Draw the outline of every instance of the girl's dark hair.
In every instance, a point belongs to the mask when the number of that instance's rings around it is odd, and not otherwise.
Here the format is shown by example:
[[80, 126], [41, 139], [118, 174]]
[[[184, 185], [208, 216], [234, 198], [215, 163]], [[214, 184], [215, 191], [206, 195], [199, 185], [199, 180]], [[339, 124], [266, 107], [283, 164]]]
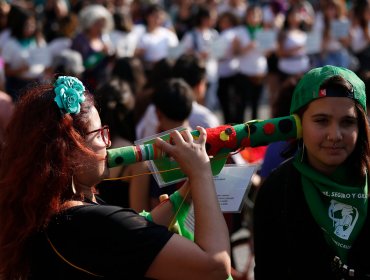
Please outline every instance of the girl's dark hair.
[[112, 139], [117, 135], [132, 142], [135, 140], [135, 131], [133, 117], [133, 111], [135, 104], [135, 99], [127, 82], [116, 78], [101, 86], [96, 92], [96, 97], [100, 112], [101, 119], [103, 124], [109, 125]]
[[85, 159], [95, 156], [84, 140], [89, 126], [89, 113], [94, 103], [93, 97], [89, 93], [85, 92], [86, 99], [82, 105], [80, 113], [63, 115], [54, 100], [55, 96], [53, 85], [39, 85], [27, 89], [18, 102], [6, 133], [4, 141], [4, 149], [1, 150], [0, 160], [0, 275], [6, 279], [27, 279], [27, 275], [29, 266], [28, 251], [30, 244], [30, 237], [45, 226], [52, 215], [60, 211], [62, 203], [73, 196], [71, 186], [73, 170], [79, 165], [91, 162]]
[[[289, 30], [290, 26], [290, 20], [289, 18], [291, 14], [296, 13], [300, 13], [300, 9], [299, 6], [292, 5], [286, 12], [285, 18], [281, 32], [282, 31], [284, 31]], [[299, 26], [298, 28], [303, 31], [307, 32], [311, 29], [310, 28], [305, 21], [301, 19], [300, 22]]]
[[123, 32], [131, 32], [133, 27], [133, 24], [132, 19], [130, 14], [125, 12], [118, 11], [113, 14], [113, 18], [115, 27], [115, 29], [119, 30]]
[[35, 17], [35, 14], [31, 11], [27, 9], [18, 6], [12, 5], [8, 16], [8, 26], [10, 30], [12, 36], [19, 40], [24, 38], [24, 28], [28, 19], [31, 18]]
[[206, 68], [204, 60], [203, 60], [194, 54], [190, 53], [188, 54], [184, 54], [179, 57], [176, 61], [173, 67], [173, 78], [182, 78], [193, 88], [199, 84], [202, 80], [206, 79]]
[[141, 91], [144, 86], [146, 82], [146, 78], [144, 69], [142, 63], [140, 59], [135, 57], [120, 57], [115, 60], [113, 68], [111, 74], [112, 78], [117, 79], [115, 78], [128, 82], [134, 95]]
[[298, 12], [298, 10], [295, 6], [291, 7], [286, 11], [285, 18], [282, 29], [284, 30], [288, 30], [290, 27], [289, 18], [291, 14]]
[[217, 28], [220, 29], [219, 26], [220, 21], [224, 19], [225, 18], [229, 20], [231, 24], [232, 27], [238, 26], [240, 23], [240, 21], [238, 17], [233, 13], [229, 11], [226, 11], [222, 13], [218, 16], [217, 23]]
[[153, 95], [153, 104], [168, 118], [172, 120], [179, 121], [183, 121], [187, 119], [190, 115], [192, 109], [193, 95], [192, 90], [188, 84], [182, 79], [178, 78], [173, 78], [162, 81], [159, 86]]
[[145, 15], [144, 20], [144, 24], [147, 25], [147, 17], [155, 13], [161, 12], [165, 12], [165, 11], [161, 5], [157, 4], [150, 4], [149, 6], [145, 8], [145, 12], [144, 13]]
[[365, 178], [370, 169], [370, 141], [369, 143], [370, 135], [370, 128], [366, 112], [364, 110], [360, 104], [356, 102], [356, 108], [358, 116], [358, 129], [359, 129], [357, 142], [354, 150], [347, 160], [349, 168], [353, 169], [349, 174], [353, 174], [354, 178]]
[[368, 9], [370, 9], [370, 2], [367, 0], [357, 0], [359, 1], [354, 1], [353, 10], [353, 14], [352, 16], [359, 21], [359, 23], [365, 34], [368, 34], [368, 28], [369, 30], [368, 23], [368, 22], [365, 16], [365, 11]]
[[173, 69], [174, 61], [168, 58], [164, 58], [154, 63], [152, 70], [149, 73], [147, 77], [147, 82], [145, 86], [145, 87], [149, 87], [156, 88], [163, 80], [171, 78], [173, 74]]
[[196, 13], [194, 17], [194, 27], [197, 27], [201, 25], [204, 19], [209, 19], [211, 17], [211, 13], [208, 7], [204, 6], [205, 5], [200, 5], [198, 8]]

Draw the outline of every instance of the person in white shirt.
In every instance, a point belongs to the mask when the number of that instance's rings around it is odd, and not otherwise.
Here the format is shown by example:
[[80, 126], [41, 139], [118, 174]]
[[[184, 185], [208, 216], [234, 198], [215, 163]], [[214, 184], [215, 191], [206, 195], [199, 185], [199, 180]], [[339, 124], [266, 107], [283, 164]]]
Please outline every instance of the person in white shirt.
[[336, 22], [349, 22], [346, 13], [346, 7], [344, 2], [339, 0], [328, 0], [323, 4], [323, 8], [322, 12], [323, 14], [322, 21], [323, 19], [322, 34], [322, 46], [320, 54], [321, 54], [321, 62], [319, 66], [331, 65], [349, 68], [350, 59], [349, 54], [347, 48], [349, 45], [349, 38], [348, 34], [339, 36], [341, 34], [336, 34], [332, 27]]
[[256, 5], [250, 5], [247, 10], [245, 17], [244, 24], [239, 29], [238, 41], [240, 46], [239, 53], [239, 58], [240, 62], [239, 67], [240, 78], [238, 80], [238, 84], [239, 98], [240, 102], [236, 102], [237, 109], [236, 110], [235, 123], [239, 123], [244, 122], [244, 111], [246, 106], [250, 104], [251, 110], [250, 119], [258, 119], [258, 114], [259, 102], [261, 98], [265, 79], [267, 74], [267, 60], [263, 46], [258, 45], [258, 41], [256, 40], [258, 32], [262, 32], [263, 27], [262, 10], [260, 6]]
[[278, 68], [280, 74], [280, 78], [281, 82], [290, 76], [299, 76], [306, 72], [311, 67], [309, 59], [305, 47], [307, 40], [307, 33], [301, 29], [302, 19], [300, 15], [300, 11], [295, 7], [291, 7], [288, 11], [285, 18], [284, 26], [279, 35], [277, 44]]
[[150, 71], [155, 63], [168, 56], [170, 49], [175, 47], [178, 45], [179, 41], [175, 33], [171, 30], [167, 28], [162, 26], [164, 18], [164, 11], [162, 7], [154, 4], [150, 6], [147, 10], [146, 17], [146, 31], [140, 38], [137, 46], [134, 55], [140, 58], [143, 62], [144, 67], [147, 73]]
[[197, 13], [194, 18], [195, 24], [194, 28], [185, 33], [180, 43], [185, 53], [195, 54], [200, 58], [205, 60], [206, 64], [207, 82], [207, 91], [204, 102], [203, 104], [209, 108], [213, 109], [218, 106], [216, 97], [218, 70], [218, 64], [214, 48], [215, 43], [219, 36], [218, 31], [214, 28], [216, 16], [214, 11], [204, 6], [200, 6]]
[[2, 46], [1, 55], [4, 61], [4, 66], [6, 82], [6, 91], [16, 101], [20, 94], [20, 90], [22, 89], [30, 83], [39, 81], [42, 77], [47, 64], [49, 63], [49, 56], [45, 49], [46, 43], [44, 39], [37, 31], [36, 17], [34, 13], [27, 9], [15, 6], [12, 7], [8, 17], [12, 19], [9, 22], [10, 36]]
[[113, 15], [115, 26], [114, 30], [109, 34], [111, 42], [115, 49], [115, 53], [117, 58], [124, 57], [130, 57], [134, 56], [134, 53], [138, 43], [139, 39], [145, 32], [145, 26], [142, 24], [134, 24], [132, 20], [131, 16], [128, 12], [116, 11]]
[[220, 31], [220, 39], [223, 43], [225, 47], [223, 54], [218, 61], [218, 87], [217, 94], [220, 106], [222, 110], [224, 123], [233, 123], [233, 117], [232, 117], [235, 107], [234, 100], [237, 93], [236, 81], [238, 78], [238, 73], [240, 62], [238, 57], [235, 53], [235, 45], [234, 43], [238, 34], [239, 19], [231, 12], [223, 12], [218, 19], [218, 27]]

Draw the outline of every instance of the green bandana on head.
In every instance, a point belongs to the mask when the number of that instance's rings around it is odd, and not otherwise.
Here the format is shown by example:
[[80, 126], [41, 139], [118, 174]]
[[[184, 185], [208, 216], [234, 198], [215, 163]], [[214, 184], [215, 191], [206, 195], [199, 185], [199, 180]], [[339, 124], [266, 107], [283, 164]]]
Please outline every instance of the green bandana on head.
[[344, 185], [343, 183], [338, 183], [338, 181], [345, 182], [349, 180], [343, 179], [346, 173], [343, 167], [339, 167], [335, 173], [331, 176], [336, 179], [335, 181], [310, 167], [309, 165], [301, 161], [301, 154], [299, 153], [295, 156], [294, 165], [300, 172], [304, 194], [312, 214], [318, 225], [322, 228], [325, 238], [343, 262], [347, 262], [348, 253], [354, 241], [357, 237], [365, 221], [367, 214], [367, 205], [368, 201], [367, 196], [368, 189], [367, 184], [367, 177], [363, 186]]

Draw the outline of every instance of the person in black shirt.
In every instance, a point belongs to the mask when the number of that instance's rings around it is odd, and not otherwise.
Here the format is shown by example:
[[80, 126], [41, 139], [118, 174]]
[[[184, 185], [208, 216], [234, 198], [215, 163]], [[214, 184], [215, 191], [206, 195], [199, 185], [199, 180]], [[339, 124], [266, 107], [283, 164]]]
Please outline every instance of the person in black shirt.
[[[201, 136], [194, 140], [189, 131], [171, 133], [173, 145], [157, 138], [156, 146], [175, 159], [188, 178], [180, 190], [151, 212], [140, 215], [130, 209], [100, 204], [92, 190], [93, 186], [109, 175], [107, 164], [107, 149], [110, 145], [109, 129], [102, 124], [92, 96], [77, 78], [61, 75], [53, 85], [40, 85], [29, 89], [20, 99], [6, 133], [0, 161], [0, 274], [2, 279], [92, 279], [96, 278], [115, 279], [227, 279], [230, 272], [229, 237], [227, 227], [222, 215], [215, 191], [209, 158], [205, 150], [206, 132], [204, 128], [198, 128]], [[192, 200], [194, 209], [195, 221], [194, 242], [168, 230], [175, 212], [182, 201], [187, 205]]]

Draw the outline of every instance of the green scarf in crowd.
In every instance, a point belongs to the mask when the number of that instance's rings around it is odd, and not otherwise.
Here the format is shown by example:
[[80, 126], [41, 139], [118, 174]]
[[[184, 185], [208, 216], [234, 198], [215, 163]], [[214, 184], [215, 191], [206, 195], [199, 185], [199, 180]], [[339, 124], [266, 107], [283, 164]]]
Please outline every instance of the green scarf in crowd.
[[368, 191], [367, 182], [367, 178], [362, 186], [355, 186], [348, 183], [350, 180], [346, 172], [345, 166], [338, 167], [336, 171], [330, 176], [326, 176], [315, 170], [306, 163], [301, 161], [301, 156], [299, 152], [294, 161], [294, 165], [300, 172], [305, 197], [311, 212], [317, 224], [322, 228], [326, 240], [345, 264], [347, 261], [348, 253], [354, 241], [357, 237], [365, 221], [367, 213], [367, 205], [368, 201], [367, 196]]
[[246, 28], [248, 32], [251, 39], [251, 40], [255, 40], [256, 39], [256, 35], [258, 31], [262, 29], [262, 25], [253, 26], [249, 25], [246, 25]]

